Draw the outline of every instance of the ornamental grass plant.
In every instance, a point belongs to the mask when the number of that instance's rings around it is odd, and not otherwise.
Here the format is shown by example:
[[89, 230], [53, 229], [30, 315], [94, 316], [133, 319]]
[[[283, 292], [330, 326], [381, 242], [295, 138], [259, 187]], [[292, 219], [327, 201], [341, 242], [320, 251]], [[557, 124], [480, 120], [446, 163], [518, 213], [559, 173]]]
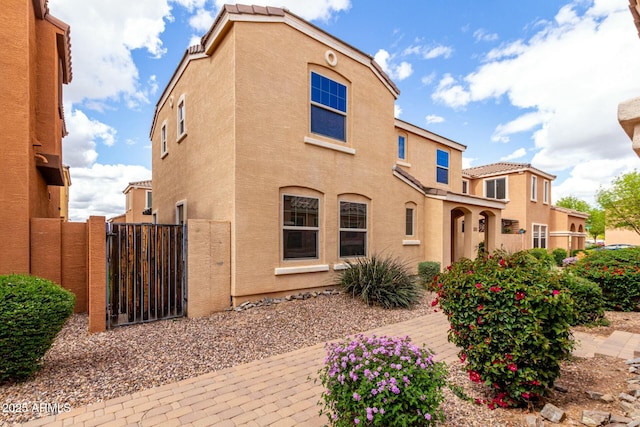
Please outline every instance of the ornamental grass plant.
[[439, 406], [444, 399], [442, 389], [446, 384], [447, 369], [444, 362], [434, 362], [432, 353], [424, 347], [418, 347], [412, 344], [409, 337], [401, 338], [395, 337], [358, 335], [354, 338], [326, 345], [327, 353], [324, 366], [319, 372], [319, 378], [325, 389], [319, 402], [323, 407], [319, 413], [328, 417], [330, 424], [336, 427], [360, 425], [393, 427], [398, 426], [431, 426], [444, 419]]
[[399, 259], [380, 255], [373, 255], [367, 258], [364, 257], [346, 261], [347, 268], [339, 273], [335, 283], [341, 287], [345, 292], [357, 298], [361, 298], [367, 305], [378, 305], [384, 308], [408, 308], [417, 303], [422, 295], [422, 290], [417, 283], [416, 277], [411, 273], [407, 264]]
[[569, 327], [573, 316], [573, 302], [570, 292], [560, 284], [558, 274], [550, 269], [547, 260], [539, 260], [525, 250], [512, 255], [502, 252], [474, 260], [465, 259], [453, 264], [434, 281], [434, 290], [438, 295], [437, 302], [450, 321], [449, 340], [460, 348], [458, 355], [468, 371], [470, 381], [486, 384], [493, 392], [493, 398], [481, 400], [491, 408], [523, 406], [543, 395], [546, 389], [552, 387], [560, 372], [560, 362], [570, 356], [573, 345]]

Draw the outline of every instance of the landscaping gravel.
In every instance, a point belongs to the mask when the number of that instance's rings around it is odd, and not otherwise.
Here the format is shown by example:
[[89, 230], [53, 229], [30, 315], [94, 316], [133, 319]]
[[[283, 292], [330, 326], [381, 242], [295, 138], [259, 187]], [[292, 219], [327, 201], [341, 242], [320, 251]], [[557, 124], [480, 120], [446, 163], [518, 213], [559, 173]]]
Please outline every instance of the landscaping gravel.
[[[345, 294], [321, 294], [317, 298], [299, 299], [255, 307], [246, 310], [217, 313], [205, 318], [168, 320], [118, 328], [102, 333], [88, 334], [87, 315], [73, 315], [58, 336], [53, 346], [44, 358], [42, 369], [30, 380], [21, 384], [0, 384], [0, 404], [18, 404], [30, 408], [35, 404], [69, 405], [73, 408], [109, 399], [244, 363], [328, 341], [420, 316], [434, 315], [430, 294], [426, 294], [419, 305], [410, 310], [403, 309], [387, 310], [377, 307], [369, 307]], [[447, 400], [441, 405], [447, 417], [446, 426], [515, 426], [520, 424], [505, 421], [514, 416], [505, 417], [504, 411], [490, 411], [486, 407], [460, 400], [446, 389]], [[39, 417], [40, 412], [29, 410], [22, 413], [0, 412], [0, 425], [5, 426]], [[469, 388], [468, 374], [461, 370], [457, 362], [450, 366], [449, 380]], [[482, 390], [474, 389], [471, 395], [481, 397]]]

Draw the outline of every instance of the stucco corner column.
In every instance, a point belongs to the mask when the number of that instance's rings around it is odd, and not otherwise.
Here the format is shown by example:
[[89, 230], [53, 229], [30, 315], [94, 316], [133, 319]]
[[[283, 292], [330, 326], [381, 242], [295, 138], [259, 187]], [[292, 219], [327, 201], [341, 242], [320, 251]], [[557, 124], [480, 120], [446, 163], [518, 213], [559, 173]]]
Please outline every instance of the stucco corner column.
[[102, 216], [91, 216], [87, 222], [87, 246], [88, 252], [87, 267], [88, 297], [89, 333], [102, 332], [106, 330], [107, 315], [106, 310], [106, 289], [107, 283], [106, 260], [106, 218]]
[[638, 156], [640, 156], [640, 96], [620, 103], [618, 107], [618, 121], [631, 140], [632, 142], [632, 147]]

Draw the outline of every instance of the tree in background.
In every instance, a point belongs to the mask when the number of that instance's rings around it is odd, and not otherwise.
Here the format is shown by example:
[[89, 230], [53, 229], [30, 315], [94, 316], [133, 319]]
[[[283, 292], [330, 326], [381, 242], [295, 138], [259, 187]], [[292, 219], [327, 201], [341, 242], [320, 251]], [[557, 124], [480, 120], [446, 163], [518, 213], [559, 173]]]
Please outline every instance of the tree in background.
[[640, 172], [635, 171], [620, 175], [614, 179], [609, 189], [601, 189], [597, 192], [596, 197], [597, 202], [606, 211], [606, 220], [610, 228], [619, 228], [633, 230], [640, 235]]
[[586, 221], [586, 228], [589, 235], [593, 238], [594, 242], [598, 239], [598, 236], [604, 236], [605, 230], [605, 210], [593, 207], [592, 207], [585, 201], [573, 196], [567, 196], [558, 200], [555, 204], [557, 206], [566, 208], [590, 214]]

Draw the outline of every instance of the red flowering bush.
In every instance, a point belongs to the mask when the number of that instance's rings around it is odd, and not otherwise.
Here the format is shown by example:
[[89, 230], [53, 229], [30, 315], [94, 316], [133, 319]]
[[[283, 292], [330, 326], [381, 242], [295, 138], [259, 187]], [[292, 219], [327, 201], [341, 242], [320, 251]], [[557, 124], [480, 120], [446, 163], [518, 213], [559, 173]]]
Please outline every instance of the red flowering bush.
[[587, 256], [577, 260], [573, 265], [569, 266], [570, 270], [574, 275], [593, 281], [601, 287], [606, 310], [632, 311], [637, 310], [640, 303], [640, 248], [631, 248], [616, 250], [598, 250], [590, 252]]
[[464, 259], [449, 267], [434, 280], [433, 290], [438, 294], [438, 303], [450, 321], [449, 340], [460, 348], [459, 357], [466, 366], [471, 381], [484, 383], [494, 391], [493, 399], [478, 401], [488, 404], [490, 408], [520, 406], [542, 395], [546, 388], [551, 387], [560, 373], [560, 362], [570, 355], [573, 345], [569, 328], [573, 313], [573, 303], [569, 291], [560, 285], [558, 274], [549, 269], [546, 263], [523, 251], [512, 255], [500, 252], [488, 257], [471, 260]]

